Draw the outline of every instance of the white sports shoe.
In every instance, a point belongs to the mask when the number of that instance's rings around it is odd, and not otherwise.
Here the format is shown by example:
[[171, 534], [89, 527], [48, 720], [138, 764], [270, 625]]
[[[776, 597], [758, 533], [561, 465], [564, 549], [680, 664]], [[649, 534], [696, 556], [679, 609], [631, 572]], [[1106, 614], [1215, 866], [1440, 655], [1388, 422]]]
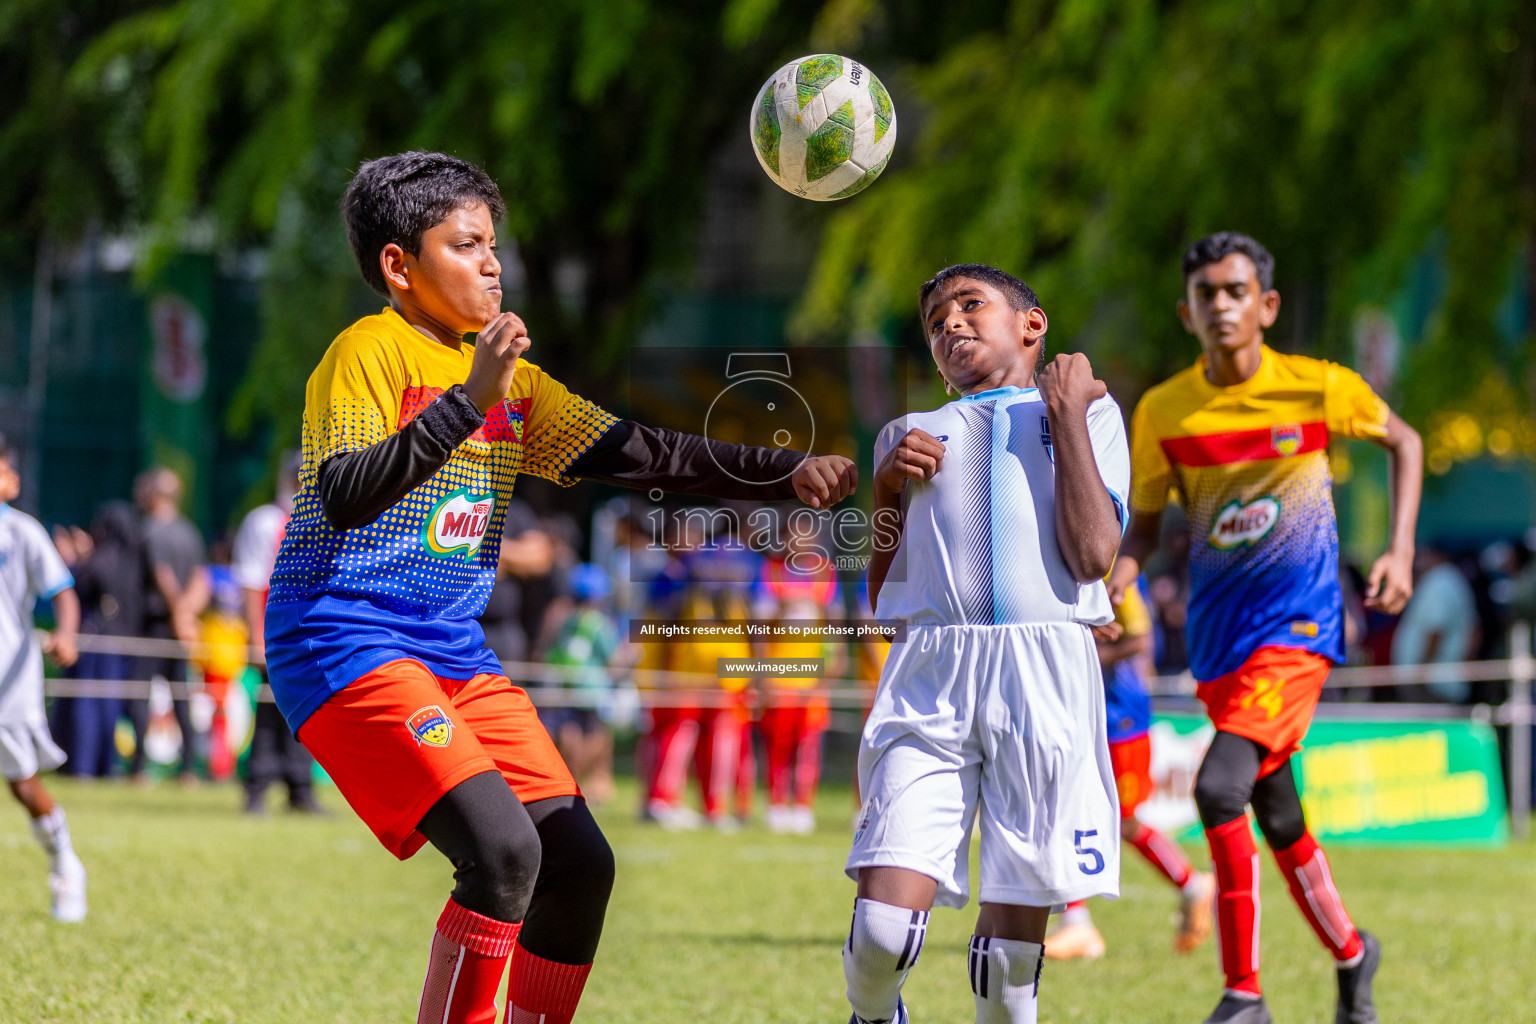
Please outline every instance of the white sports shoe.
[[815, 817], [813, 807], [801, 805], [793, 808], [790, 819], [790, 831], [796, 834], [807, 835], [815, 832]]
[[61, 856], [55, 871], [49, 874], [49, 886], [52, 896], [52, 914], [56, 920], [66, 923], [75, 923], [84, 919], [87, 913], [86, 888], [86, 872], [78, 857], [71, 852]]

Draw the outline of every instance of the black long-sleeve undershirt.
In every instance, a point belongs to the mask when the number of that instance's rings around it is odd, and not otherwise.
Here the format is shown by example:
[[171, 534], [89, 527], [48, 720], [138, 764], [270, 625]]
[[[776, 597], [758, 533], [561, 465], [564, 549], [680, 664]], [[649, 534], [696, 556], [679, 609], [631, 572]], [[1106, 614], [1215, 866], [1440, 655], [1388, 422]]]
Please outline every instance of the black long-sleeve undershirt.
[[[789, 476], [807, 456], [799, 451], [736, 445], [620, 419], [566, 469], [567, 476], [640, 489], [649, 488], [721, 498], [772, 501], [795, 497]], [[453, 451], [485, 423], [485, 417], [457, 384], [436, 399], [397, 433], [366, 448], [334, 456], [320, 465], [316, 489], [326, 520], [338, 531], [370, 524], [445, 465]]]
[[485, 423], [485, 416], [457, 384], [443, 393], [396, 433], [368, 447], [334, 456], [320, 465], [317, 478], [317, 491], [325, 517], [334, 529], [345, 530], [368, 525], [440, 470], [457, 447]]
[[668, 491], [727, 499], [775, 501], [796, 497], [789, 476], [807, 456], [799, 451], [732, 444], [665, 429], [646, 426], [630, 420], [621, 420], [578, 457], [567, 471], [570, 476], [638, 489], [656, 487]]

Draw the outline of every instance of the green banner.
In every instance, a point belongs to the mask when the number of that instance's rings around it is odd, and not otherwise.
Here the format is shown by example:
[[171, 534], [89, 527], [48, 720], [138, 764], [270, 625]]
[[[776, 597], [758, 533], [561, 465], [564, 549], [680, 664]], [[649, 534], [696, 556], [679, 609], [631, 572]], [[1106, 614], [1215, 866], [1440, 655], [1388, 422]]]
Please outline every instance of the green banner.
[[[1322, 719], [1314, 721], [1293, 764], [1311, 831], [1320, 838], [1359, 843], [1439, 843], [1469, 845], [1502, 845], [1509, 840], [1508, 824], [1496, 737], [1490, 724], [1468, 721], [1399, 721]], [[1159, 714], [1152, 729], [1154, 796], [1137, 814], [1154, 827], [1199, 834], [1191, 795], [1195, 771], [1213, 730], [1203, 715]]]

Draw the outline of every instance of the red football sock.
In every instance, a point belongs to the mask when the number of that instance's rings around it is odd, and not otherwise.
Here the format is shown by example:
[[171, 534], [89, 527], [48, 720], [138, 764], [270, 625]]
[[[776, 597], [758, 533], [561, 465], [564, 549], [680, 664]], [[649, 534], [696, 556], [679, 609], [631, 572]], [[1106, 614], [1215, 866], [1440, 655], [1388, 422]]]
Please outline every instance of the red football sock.
[[416, 1024], [495, 1024], [497, 1012], [495, 998], [521, 923], [503, 922], [475, 913], [450, 900], [439, 919], [429, 955], [429, 961]]
[[505, 1024], [571, 1024], [592, 964], [568, 965], [540, 958], [519, 945], [514, 950], [508, 984], [508, 1003]]
[[1292, 896], [1321, 942], [1331, 951], [1336, 960], [1349, 961], [1359, 955], [1364, 947], [1335, 887], [1326, 857], [1310, 833], [1305, 831], [1301, 839], [1286, 849], [1274, 851], [1274, 856], [1289, 886]]
[[1260, 912], [1258, 854], [1251, 833], [1248, 819], [1246, 815], [1206, 831], [1217, 883], [1216, 917], [1222, 967], [1225, 975], [1227, 989], [1256, 996], [1260, 993], [1258, 974], [1259, 962], [1258, 932]]
[[1192, 873], [1191, 865], [1181, 848], [1160, 832], [1139, 822], [1132, 825], [1132, 830], [1127, 836], [1128, 841], [1139, 851], [1142, 856], [1177, 887], [1182, 888], [1188, 883]]

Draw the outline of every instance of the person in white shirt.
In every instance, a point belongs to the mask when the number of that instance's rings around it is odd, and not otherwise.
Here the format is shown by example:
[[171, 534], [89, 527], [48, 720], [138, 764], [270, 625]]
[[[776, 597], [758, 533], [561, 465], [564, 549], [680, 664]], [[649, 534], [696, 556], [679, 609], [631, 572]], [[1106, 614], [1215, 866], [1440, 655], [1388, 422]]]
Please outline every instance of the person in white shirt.
[[[49, 859], [52, 914], [62, 922], [77, 922], [86, 916], [86, 872], [73, 849], [65, 814], [38, 777], [60, 766], [66, 757], [50, 736], [45, 718], [42, 656], [45, 650], [59, 664], [67, 667], [75, 662], [80, 611], [71, 576], [43, 526], [37, 520], [11, 506], [20, 490], [16, 451], [0, 435], [0, 771], [13, 795], [29, 813], [35, 838]], [[34, 633], [32, 610], [39, 597], [52, 600], [56, 627], [41, 646]]]
[[1102, 678], [1091, 627], [1113, 620], [1104, 581], [1122, 538], [1131, 467], [1121, 412], [1082, 354], [1063, 354], [1044, 366], [1045, 314], [1028, 285], [989, 266], [963, 265], [940, 271], [919, 293], [925, 333], [940, 374], [959, 397], [936, 411], [910, 414], [884, 427], [875, 444], [875, 550], [868, 576], [875, 614], [906, 624], [905, 642], [893, 644], [861, 742], [858, 777], [865, 801], [846, 867], [859, 889], [843, 959], [853, 1024], [908, 1020], [899, 991], [922, 946], [932, 905], [960, 907], [968, 900], [968, 837], [979, 822], [981, 851], [980, 911], [969, 953], [970, 980], [979, 1024], [1034, 1024], [1046, 922], [1052, 905], [1118, 893], [1118, 799], [1108, 750]]

